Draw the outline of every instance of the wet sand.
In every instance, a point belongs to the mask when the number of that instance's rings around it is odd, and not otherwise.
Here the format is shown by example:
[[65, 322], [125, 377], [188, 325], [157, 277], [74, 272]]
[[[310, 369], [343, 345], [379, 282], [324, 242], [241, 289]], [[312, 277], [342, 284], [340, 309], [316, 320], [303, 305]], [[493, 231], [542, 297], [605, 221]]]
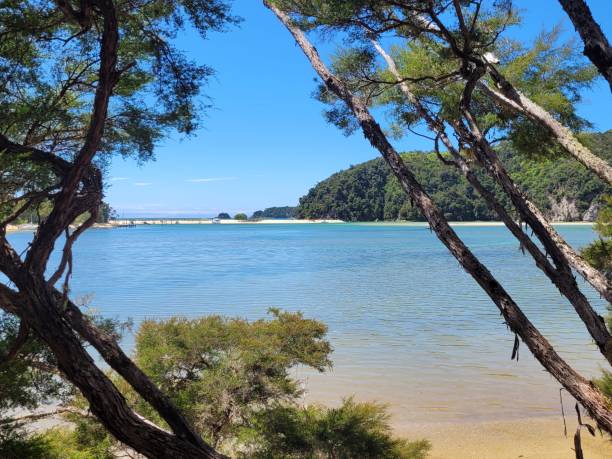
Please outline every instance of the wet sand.
[[[562, 420], [559, 416], [507, 421], [491, 421], [475, 423], [434, 423], [400, 426], [395, 426], [397, 434], [408, 439], [427, 438], [432, 444], [432, 449], [428, 459], [574, 459], [573, 438], [576, 428], [576, 419], [567, 418], [568, 436], [564, 437]], [[612, 442], [597, 431], [596, 437], [591, 437], [585, 428], [582, 432], [583, 451], [586, 459], [612, 459]]]

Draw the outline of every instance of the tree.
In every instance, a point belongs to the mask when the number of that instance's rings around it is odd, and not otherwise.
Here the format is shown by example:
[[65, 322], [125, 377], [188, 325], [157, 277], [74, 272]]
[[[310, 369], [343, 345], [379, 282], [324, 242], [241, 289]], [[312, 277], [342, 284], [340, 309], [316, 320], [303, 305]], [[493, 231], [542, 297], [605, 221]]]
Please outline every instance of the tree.
[[112, 219], [117, 218], [117, 213], [107, 202], [102, 202], [100, 207], [98, 216], [97, 223], [108, 223]]
[[338, 408], [327, 409], [314, 405], [303, 408], [297, 408], [289, 406], [277, 406], [259, 415], [256, 421], [257, 429], [262, 432], [263, 440], [254, 453], [250, 453], [245, 457], [258, 458], [285, 458], [304, 459], [313, 457], [329, 459], [339, 458], [354, 459], [360, 458], [383, 459], [425, 459], [430, 448], [429, 443], [424, 440], [412, 442], [392, 437], [384, 406], [372, 403], [357, 403], [350, 397], [344, 400]]
[[271, 218], [274, 219], [284, 219], [293, 218], [296, 216], [297, 208], [290, 206], [284, 206], [282, 207], [272, 207], [261, 210], [255, 211], [251, 217], [253, 219]]
[[[271, 308], [270, 317], [252, 322], [215, 316], [193, 319], [176, 317], [161, 321], [148, 320], [142, 323], [136, 335], [135, 358], [139, 365], [176, 403], [202, 436], [216, 448], [236, 457], [264, 457], [293, 458], [318, 457], [331, 459], [337, 457], [355, 458], [422, 459], [429, 448], [429, 443], [424, 440], [412, 442], [394, 437], [388, 423], [389, 417], [384, 406], [373, 403], [358, 403], [351, 399], [344, 400], [339, 408], [327, 408], [319, 406], [301, 407], [299, 403], [303, 391], [301, 382], [292, 378], [292, 368], [306, 366], [321, 372], [331, 368], [331, 347], [326, 338], [327, 326], [317, 321], [304, 318], [301, 313], [290, 313]], [[73, 424], [73, 429], [55, 429], [33, 435], [14, 430], [10, 437], [0, 440], [0, 452], [13, 451], [22, 453], [7, 457], [23, 457], [24, 451], [41, 450], [40, 454], [31, 457], [97, 459], [114, 457], [114, 452], [124, 449], [97, 420], [82, 409], [86, 404], [81, 398], [69, 399], [61, 409], [66, 412], [65, 419]], [[125, 383], [116, 378], [116, 383], [137, 412], [158, 423], [164, 423], [157, 412]]]
[[240, 221], [246, 221], [248, 218], [246, 214], [244, 213], [237, 213], [236, 215], [235, 213], [234, 219]]
[[584, 55], [588, 57], [597, 68], [601, 74], [608, 82], [612, 92], [612, 48], [597, 22], [594, 19], [586, 1], [582, 0], [558, 0], [568, 15], [582, 39], [584, 43]]
[[217, 218], [222, 219], [231, 219], [231, 217], [228, 213], [222, 212], [218, 214]]
[[604, 199], [604, 203], [596, 221], [595, 229], [600, 237], [599, 239], [583, 249], [582, 252], [586, 260], [590, 262], [593, 266], [602, 272], [607, 278], [612, 280], [612, 197], [606, 196]]
[[[612, 360], [610, 335], [604, 324], [575, 284], [569, 265], [576, 267], [607, 298], [612, 293], [603, 275], [589, 266], [560, 238], [532, 204], [528, 202], [509, 177], [484, 135], [470, 107], [474, 89], [490, 59], [476, 53], [484, 52], [482, 43], [495, 42], [507, 23], [494, 13], [486, 15], [486, 26], [478, 29], [482, 35], [477, 40], [473, 34], [482, 2], [473, 2], [474, 11], [467, 23], [460, 1], [452, 2], [460, 29], [451, 33], [439, 17], [449, 6], [446, 2], [420, 1], [402, 3], [390, 2], [362, 2], [351, 4], [344, 2], [264, 1], [292, 35], [325, 85], [322, 97], [338, 101], [338, 107], [328, 113], [328, 119], [343, 128], [361, 127], [363, 134], [381, 154], [406, 192], [428, 221], [431, 228], [464, 268], [485, 291], [498, 307], [508, 326], [517, 336], [513, 356], [521, 338], [536, 358], [587, 410], [607, 432], [612, 433], [612, 413], [604, 395], [568, 365], [522, 312], [516, 303], [452, 230], [446, 219], [399, 156], [367, 107], [376, 96], [364, 82], [388, 87], [395, 87], [436, 135], [435, 143], [441, 140], [449, 150], [454, 166], [461, 170], [535, 260], [537, 264], [572, 303], [591, 334], [599, 343], [602, 354]], [[298, 25], [310, 29], [322, 26], [328, 29], [336, 28], [350, 34], [353, 40], [374, 41], [379, 31], [390, 30], [416, 38], [411, 32], [417, 30], [416, 39], [421, 34], [430, 32], [435, 36], [442, 35], [442, 44], [451, 48], [451, 55], [461, 63], [459, 71], [410, 79], [396, 76], [390, 59], [386, 59], [395, 83], [369, 78], [371, 72], [364, 72], [363, 57], [368, 62], [368, 52], [358, 54], [362, 59], [339, 60], [335, 68], [343, 71], [340, 78], [330, 71]], [[554, 265], [548, 262], [547, 257], [496, 201], [495, 197], [474, 178], [466, 151], [494, 178], [511, 199], [515, 209], [534, 231], [549, 253], [553, 252]], [[461, 83], [457, 76], [468, 82], [453, 92], [446, 86], [443, 91], [456, 99], [454, 104], [443, 104], [442, 108], [450, 111], [448, 121], [429, 111], [407, 87], [406, 81], [437, 83], [446, 79]], [[459, 139], [458, 149], [446, 135], [445, 121], [453, 128]], [[429, 71], [439, 69], [429, 66]]]
[[[8, 4], [0, 11], [0, 71], [3, 83], [0, 88], [0, 159], [3, 175], [0, 209], [0, 270], [10, 282], [0, 283], [0, 307], [8, 314], [17, 317], [26, 334], [35, 336], [51, 350], [59, 371], [83, 394], [92, 413], [121, 441], [149, 457], [221, 457], [201, 439], [177, 408], [121, 350], [115, 339], [96, 327], [70, 299], [69, 282], [73, 266], [72, 247], [79, 236], [97, 220], [103, 196], [103, 167], [113, 154], [136, 156], [140, 161], [151, 157], [157, 142], [169, 132], [191, 133], [197, 125], [202, 106], [198, 99], [200, 86], [212, 72], [210, 68], [191, 62], [172, 45], [174, 36], [189, 24], [203, 36], [212, 30], [222, 30], [226, 24], [236, 22], [223, 0], [152, 1], [123, 3], [112, 0], [85, 0], [80, 2], [23, 0]], [[96, 364], [81, 341], [89, 342], [122, 377], [155, 408], [171, 430], [164, 430], [139, 417], [126, 402], [114, 384]], [[47, 203], [52, 209], [42, 221], [26, 253], [18, 254], [5, 237], [6, 226], [28, 211]], [[49, 266], [49, 258], [59, 238], [67, 234], [58, 267]], [[70, 233], [68, 228], [81, 215], [88, 213], [88, 218]]]

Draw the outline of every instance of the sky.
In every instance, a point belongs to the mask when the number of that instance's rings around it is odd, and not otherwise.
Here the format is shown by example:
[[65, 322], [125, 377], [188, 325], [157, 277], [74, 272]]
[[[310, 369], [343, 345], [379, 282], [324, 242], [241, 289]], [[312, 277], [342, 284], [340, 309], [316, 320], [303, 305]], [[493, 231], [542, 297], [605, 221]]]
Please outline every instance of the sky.
[[[213, 104], [203, 118], [202, 127], [193, 135], [186, 138], [173, 134], [157, 147], [155, 161], [139, 165], [133, 160], [114, 159], [109, 171], [108, 186], [105, 200], [123, 217], [153, 216], [182, 217], [216, 216], [220, 212], [247, 213], [273, 206], [295, 205], [310, 188], [333, 173], [379, 155], [359, 133], [347, 138], [336, 128], [326, 123], [322, 115], [323, 106], [311, 97], [317, 83], [316, 75], [288, 32], [259, 0], [233, 0], [233, 12], [244, 20], [224, 33], [212, 33], [205, 41], [192, 31], [182, 34], [176, 43], [192, 60], [213, 67], [215, 75], [202, 90]], [[578, 36], [556, 0], [515, 0], [515, 4], [523, 10], [524, 23], [511, 34], [527, 41], [544, 29], [560, 23], [566, 36]], [[578, 113], [595, 124], [597, 130], [612, 129], [611, 104], [612, 98], [606, 81], [598, 77], [597, 85], [585, 93]], [[609, 12], [609, 0], [588, 0], [593, 13], [607, 36], [612, 38], [612, 16]], [[432, 149], [427, 139], [411, 136], [394, 144], [399, 151]], [[317, 43], [324, 52], [334, 48], [328, 43]]]

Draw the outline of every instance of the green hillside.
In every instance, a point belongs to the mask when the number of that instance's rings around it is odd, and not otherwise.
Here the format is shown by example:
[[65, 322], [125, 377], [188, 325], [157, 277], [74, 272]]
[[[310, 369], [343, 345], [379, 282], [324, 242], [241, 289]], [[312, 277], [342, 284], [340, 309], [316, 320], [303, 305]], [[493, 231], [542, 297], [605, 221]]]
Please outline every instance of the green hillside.
[[[334, 174], [313, 187], [300, 201], [297, 213], [298, 218], [334, 218], [350, 221], [403, 220], [423, 220], [418, 210], [413, 207], [380, 157]], [[561, 155], [555, 158], [527, 157], [514, 154], [508, 145], [499, 148], [499, 155], [514, 179], [529, 196], [545, 213], [549, 219], [570, 221], [591, 220], [596, 216], [601, 196], [612, 191], [584, 167], [571, 158]], [[464, 178], [452, 167], [443, 165], [433, 153], [414, 152], [404, 154], [403, 158], [450, 221], [496, 220], [495, 216]], [[599, 156], [612, 160], [612, 130], [604, 133], [583, 135], [582, 140]], [[509, 203], [504, 194], [494, 186], [492, 180], [479, 171], [480, 180], [490, 188], [494, 188], [501, 202]]]

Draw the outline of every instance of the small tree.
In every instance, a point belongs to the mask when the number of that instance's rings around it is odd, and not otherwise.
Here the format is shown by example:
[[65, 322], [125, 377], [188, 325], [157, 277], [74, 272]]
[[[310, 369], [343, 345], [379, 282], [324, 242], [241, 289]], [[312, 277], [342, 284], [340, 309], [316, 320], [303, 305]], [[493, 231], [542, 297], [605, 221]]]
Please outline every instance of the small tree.
[[228, 213], [222, 212], [218, 214], [217, 218], [222, 219], [231, 219], [231, 217]]
[[[214, 316], [196, 319], [174, 318], [162, 321], [144, 321], [137, 332], [135, 355], [136, 362], [171, 398], [203, 437], [215, 447], [236, 457], [255, 458], [332, 458], [421, 459], [430, 446], [424, 441], [410, 442], [394, 437], [388, 423], [389, 417], [384, 406], [373, 403], [357, 403], [351, 399], [344, 400], [339, 408], [332, 409], [319, 406], [301, 407], [298, 403], [303, 393], [301, 382], [291, 378], [291, 370], [297, 366], [306, 366], [318, 371], [329, 370], [331, 347], [326, 338], [327, 327], [320, 322], [304, 318], [300, 313], [290, 313], [272, 309], [270, 318], [251, 322]], [[80, 396], [62, 407], [66, 419], [74, 424], [74, 429], [55, 428], [41, 434], [29, 435], [14, 422], [0, 421], [0, 456], [15, 459], [23, 457], [58, 459], [68, 457], [87, 459], [105, 459], [114, 457], [113, 452], [125, 449], [99, 422], [85, 411], [87, 404]], [[138, 413], [161, 424], [164, 420], [128, 385], [115, 376], [116, 383]], [[14, 381], [5, 381], [9, 387], [22, 393], [33, 389], [34, 382], [24, 377], [16, 377]], [[25, 365], [7, 375], [29, 374]], [[107, 328], [117, 329], [117, 324], [106, 324]], [[49, 374], [53, 374], [54, 366], [49, 364]], [[0, 379], [6, 370], [0, 367]]]
[[234, 217], [235, 220], [244, 221], [246, 221], [248, 218], [246, 214], [244, 213], [237, 213]]

